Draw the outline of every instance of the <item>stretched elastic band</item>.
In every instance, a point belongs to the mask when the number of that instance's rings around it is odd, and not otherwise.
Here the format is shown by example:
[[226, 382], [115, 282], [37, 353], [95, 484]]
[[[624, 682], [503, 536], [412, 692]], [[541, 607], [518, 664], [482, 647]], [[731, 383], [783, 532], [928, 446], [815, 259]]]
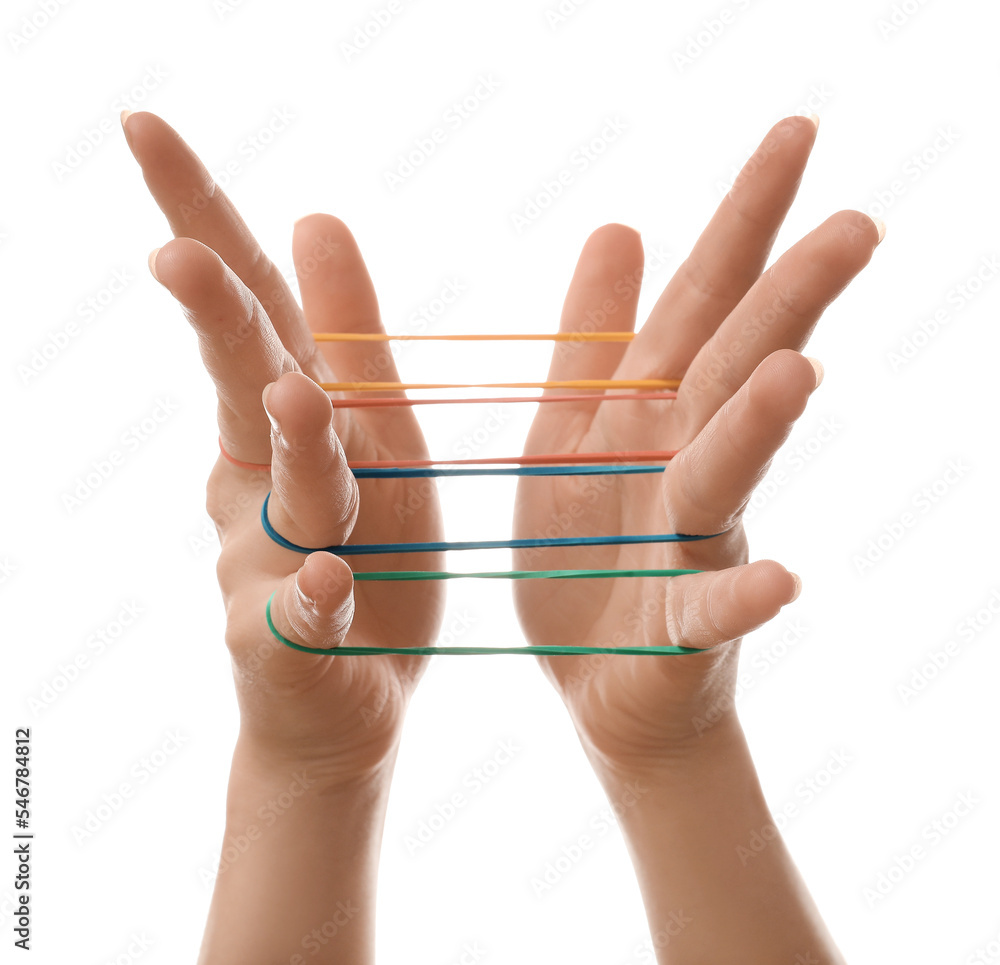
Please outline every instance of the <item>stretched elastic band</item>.
[[336, 408], [370, 408], [452, 404], [562, 403], [567, 402], [601, 402], [616, 401], [673, 400], [677, 398], [677, 391], [647, 392], [635, 392], [626, 393], [607, 393], [602, 395], [586, 394], [561, 394], [473, 398], [428, 398], [422, 399], [400, 398], [356, 398], [331, 400]]
[[353, 473], [356, 478], [416, 478], [466, 476], [580, 476], [664, 473], [666, 466], [644, 465], [635, 466], [615, 464], [613, 465], [598, 465], [585, 468], [577, 466], [527, 466], [504, 468], [354, 468]]
[[307, 647], [293, 642], [281, 634], [274, 625], [271, 615], [271, 605], [275, 592], [267, 601], [265, 610], [268, 626], [274, 637], [286, 646], [297, 651], [319, 655], [405, 655], [409, 656], [426, 655], [477, 655], [500, 654], [533, 655], [579, 655], [602, 654], [645, 655], [679, 655], [701, 653], [700, 649], [678, 646], [652, 647], [595, 647], [550, 645], [515, 647], [473, 647], [465, 646], [443, 647], [358, 647], [345, 645], [333, 648], [317, 648]]
[[646, 462], [669, 461], [681, 450], [659, 450], [657, 451], [628, 451], [585, 453], [563, 453], [508, 457], [489, 457], [468, 459], [416, 460], [382, 460], [349, 462], [348, 466], [352, 469], [392, 467], [397, 468], [417, 468], [444, 465], [506, 465], [583, 464], [587, 465], [611, 462], [620, 464], [628, 462]]
[[401, 341], [544, 341], [567, 342], [628, 342], [633, 340], [635, 332], [613, 331], [611, 332], [563, 332], [547, 334], [452, 334], [430, 335], [399, 335], [380, 333], [312, 333], [316, 341], [346, 342], [351, 341], [374, 342]]
[[[624, 465], [624, 461], [669, 461], [681, 450], [661, 450], [566, 454], [562, 453], [512, 457], [432, 460], [381, 460], [348, 462], [350, 470], [364, 470], [354, 474], [360, 478], [395, 478], [411, 475], [591, 475], [644, 472], [662, 472], [664, 467], [648, 468]], [[424, 469], [439, 466], [487, 466], [491, 465], [542, 466], [547, 464], [569, 464], [567, 468], [550, 471], [489, 470], [473, 471], [442, 470], [437, 472], [417, 473], [402, 472], [398, 470]], [[221, 453], [228, 461], [243, 468], [270, 472], [271, 464], [252, 464], [235, 459], [224, 449], [220, 436], [218, 440]], [[599, 466], [605, 460], [613, 460], [609, 465], [597, 469], [574, 471], [574, 464]]]
[[671, 577], [699, 573], [699, 570], [683, 569], [567, 569], [563, 570], [525, 570], [470, 572], [432, 571], [419, 570], [411, 571], [388, 571], [354, 572], [354, 582], [437, 581], [455, 579], [508, 579], [512, 580], [612, 578]]
[[687, 542], [709, 539], [721, 534], [653, 534], [567, 537], [559, 538], [525, 538], [504, 540], [417, 542], [331, 545], [326, 547], [310, 548], [294, 544], [279, 534], [270, 523], [268, 517], [269, 491], [262, 505], [260, 515], [262, 526], [269, 537], [277, 544], [300, 553], [327, 552], [341, 556], [422, 552], [441, 552], [486, 549], [517, 549]]
[[467, 383], [412, 383], [390, 382], [342, 382], [318, 383], [322, 388], [329, 391], [401, 391], [415, 389], [488, 388], [595, 389], [678, 389], [681, 380], [649, 379], [627, 380], [604, 380], [574, 380], [535, 382]]
[[220, 434], [218, 438], [218, 442], [220, 450], [225, 459], [234, 464], [242, 468], [261, 471], [270, 471], [271, 464], [253, 464], [241, 461], [236, 459], [227, 452], [223, 446]]

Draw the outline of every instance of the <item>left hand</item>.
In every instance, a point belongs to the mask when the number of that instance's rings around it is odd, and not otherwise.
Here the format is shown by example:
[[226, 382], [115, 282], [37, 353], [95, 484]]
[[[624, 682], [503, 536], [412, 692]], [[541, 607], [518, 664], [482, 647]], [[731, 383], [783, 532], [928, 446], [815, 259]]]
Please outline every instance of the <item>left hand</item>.
[[[663, 580], [648, 578], [520, 581], [514, 585], [515, 605], [529, 643], [604, 646], [680, 645], [710, 649], [705, 654], [674, 656], [595, 655], [539, 657], [541, 665], [567, 706], [588, 754], [608, 763], [653, 763], [697, 745], [698, 720], [732, 713], [739, 640], [797, 597], [799, 581], [780, 564], [767, 560], [750, 563], [740, 514], [818, 382], [816, 369], [798, 352], [825, 308], [869, 260], [880, 238], [878, 225], [860, 211], [838, 211], [763, 271], [770, 247], [792, 201], [814, 139], [815, 125], [806, 117], [790, 117], [776, 125], [745, 168], [632, 343], [568, 343], [556, 345], [549, 380], [682, 378], [676, 400], [557, 403], [540, 406], [527, 440], [526, 453], [682, 449], [661, 475], [521, 478], [515, 510], [515, 537], [661, 533], [726, 534], [697, 542], [516, 551], [514, 568], [554, 569], [681, 568], [707, 571]], [[595, 231], [584, 246], [563, 308], [561, 331], [581, 330], [584, 319], [605, 317], [599, 331], [633, 329], [644, 255], [637, 232], [613, 223]]]

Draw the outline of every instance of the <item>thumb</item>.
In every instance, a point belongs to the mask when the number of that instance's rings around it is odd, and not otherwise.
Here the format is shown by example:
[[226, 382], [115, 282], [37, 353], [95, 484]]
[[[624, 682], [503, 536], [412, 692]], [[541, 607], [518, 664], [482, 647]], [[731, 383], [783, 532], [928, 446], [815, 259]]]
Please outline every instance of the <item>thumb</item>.
[[[270, 604], [270, 615], [274, 630], [291, 643], [304, 648], [323, 650], [335, 648], [342, 644], [352, 623], [354, 612], [353, 577], [351, 569], [342, 558], [326, 552], [315, 552], [308, 555], [297, 572], [286, 577], [277, 587]], [[311, 658], [286, 644], [287, 658], [293, 663]]]
[[738, 639], [772, 619], [782, 607], [797, 599], [801, 584], [799, 578], [774, 560], [761, 560], [725, 569], [694, 574], [670, 581], [666, 610], [666, 624], [671, 643], [696, 648], [710, 648]]

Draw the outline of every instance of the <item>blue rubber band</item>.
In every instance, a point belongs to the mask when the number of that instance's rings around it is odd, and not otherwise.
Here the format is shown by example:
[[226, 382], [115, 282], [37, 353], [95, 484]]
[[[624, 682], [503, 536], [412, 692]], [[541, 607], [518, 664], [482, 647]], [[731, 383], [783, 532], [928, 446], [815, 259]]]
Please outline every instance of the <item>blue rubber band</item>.
[[665, 471], [666, 466], [642, 465], [607, 465], [594, 468], [573, 466], [529, 466], [501, 468], [360, 468], [351, 470], [356, 478], [425, 478], [459, 476], [581, 476], [648, 473], [661, 473]]
[[267, 512], [270, 490], [262, 503], [260, 518], [265, 532], [276, 543], [288, 549], [305, 554], [324, 551], [341, 556], [417, 552], [439, 552], [484, 549], [518, 549], [587, 546], [600, 546], [698, 541], [716, 537], [722, 533], [693, 535], [681, 534], [655, 534], [523, 539], [444, 542], [414, 542], [336, 545], [317, 548], [304, 547], [293, 543], [278, 534], [268, 520]]

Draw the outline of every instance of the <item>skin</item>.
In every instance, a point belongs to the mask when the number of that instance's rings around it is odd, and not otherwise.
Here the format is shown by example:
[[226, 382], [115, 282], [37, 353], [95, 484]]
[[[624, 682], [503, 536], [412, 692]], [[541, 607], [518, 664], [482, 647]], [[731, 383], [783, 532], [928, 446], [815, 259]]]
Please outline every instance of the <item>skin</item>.
[[[668, 532], [721, 535], [701, 542], [516, 552], [516, 568], [690, 568], [708, 571], [674, 578], [515, 583], [512, 590], [522, 628], [531, 644], [573, 643], [600, 646], [683, 645], [707, 650], [690, 656], [540, 656], [541, 667], [567, 706], [585, 752], [612, 801], [625, 802], [621, 823], [641, 885], [652, 935], [666, 938], [656, 949], [659, 963], [841, 962], [779, 836], [749, 859], [743, 851], [755, 830], [774, 830], [734, 708], [740, 637], [768, 621], [799, 595], [801, 580], [773, 560], [750, 562], [740, 515], [822, 376], [822, 367], [798, 354], [825, 309], [868, 262], [885, 229], [857, 210], [835, 213], [764, 269], [775, 237], [796, 192], [817, 131], [813, 119], [792, 116], [773, 127], [666, 288], [633, 342], [556, 346], [548, 378], [682, 378], [676, 400], [540, 405], [526, 444], [526, 452], [681, 449], [662, 476], [614, 477], [599, 485], [565, 477], [519, 479], [514, 536]], [[561, 331], [591, 330], [603, 307], [601, 330], [633, 330], [643, 255], [638, 233], [622, 225], [607, 225], [592, 234], [582, 252], [561, 314]], [[692, 920], [679, 927], [677, 909]]]
[[[320, 547], [345, 542], [433, 541], [442, 539], [440, 507], [433, 496], [405, 515], [395, 511], [411, 495], [403, 480], [354, 480], [345, 460], [427, 458], [425, 443], [410, 409], [338, 410], [317, 382], [363, 380], [373, 365], [382, 381], [399, 380], [392, 357], [380, 343], [315, 343], [311, 332], [343, 330], [383, 332], [374, 288], [352, 234], [338, 218], [318, 213], [296, 222], [292, 248], [303, 302], [300, 309], [284, 280], [204, 166], [174, 130], [153, 113], [141, 112], [122, 117], [126, 139], [152, 195], [176, 236], [149, 257], [152, 275], [175, 297], [196, 333], [206, 370], [216, 386], [221, 443], [236, 460], [272, 464], [270, 473], [240, 468], [219, 455], [207, 482], [207, 508], [222, 542], [217, 571], [227, 613], [226, 644], [230, 651], [240, 711], [240, 731], [232, 765], [224, 856], [228, 847], [241, 855], [218, 876], [200, 960], [203, 964], [285, 961], [298, 952], [313, 962], [364, 962], [373, 960], [374, 891], [383, 817], [405, 709], [428, 658], [309, 655], [284, 647], [265, 623], [265, 601], [276, 590], [271, 614], [278, 631], [293, 641], [311, 647], [434, 644], [443, 614], [443, 591], [434, 585], [353, 584], [351, 567], [332, 553], [303, 555], [272, 543], [259, 524], [260, 505], [270, 488], [269, 519], [278, 532], [298, 545]], [[355, 568], [443, 568], [439, 554], [401, 554], [390, 558], [354, 557]], [[303, 942], [334, 915], [348, 921], [317, 950]], [[267, 807], [284, 794], [295, 798], [288, 810]], [[255, 827], [261, 833], [243, 853], [238, 847]], [[336, 899], [359, 908], [349, 918]]]
[[[860, 212], [838, 212], [763, 272], [773, 239], [794, 195], [816, 132], [812, 120], [790, 117], [771, 130], [631, 345], [556, 346], [550, 379], [684, 377], [676, 402], [540, 406], [526, 452], [683, 447], [664, 475], [582, 483], [566, 478], [521, 480], [514, 535], [536, 536], [572, 508], [558, 535], [621, 532], [728, 533], [705, 542], [579, 551], [518, 554], [515, 568], [676, 567], [712, 571], [665, 581], [636, 579], [514, 583], [515, 603], [529, 643], [687, 644], [709, 652], [685, 657], [559, 657], [540, 660], [572, 716], [583, 746], [611, 800], [623, 803], [621, 824], [635, 864], [660, 962], [793, 962], [805, 952], [824, 962], [841, 961], [779, 838], [742, 867], [733, 861], [738, 843], [770, 819], [732, 703], [739, 639], [797, 596], [799, 579], [771, 560], [749, 564], [739, 515], [817, 383], [820, 369], [798, 353], [822, 311], [869, 259], [881, 232]], [[387, 797], [407, 702], [425, 667], [424, 658], [309, 655], [281, 646], [265, 625], [264, 603], [276, 589], [271, 616], [282, 635], [308, 647], [433, 645], [444, 604], [439, 584], [352, 584], [351, 567], [331, 553], [298, 554], [272, 543], [259, 524], [260, 505], [270, 488], [269, 521], [289, 540], [305, 546], [442, 539], [440, 507], [432, 496], [413, 506], [407, 481], [354, 481], [345, 460], [428, 457], [411, 409], [340, 410], [316, 382], [400, 379], [385, 345], [314, 343], [313, 331], [382, 331], [374, 289], [354, 239], [339, 219], [317, 213], [297, 221], [292, 244], [303, 307], [193, 152], [162, 119], [142, 111], [122, 117], [126, 139], [175, 237], [150, 255], [151, 272], [184, 309], [217, 392], [221, 443], [236, 460], [272, 464], [269, 473], [238, 467], [219, 456], [207, 482], [207, 505], [222, 542], [218, 566], [241, 720], [230, 778], [226, 832], [200, 963], [372, 962], [378, 854]], [[642, 268], [642, 248], [634, 230], [607, 224], [588, 239], [572, 282], [560, 327], [573, 331], [589, 309], [615, 298], [612, 328], [634, 326], [637, 285], [616, 285]], [[354, 568], [443, 569], [434, 553], [350, 558]], [[692, 919], [674, 935], [679, 910]]]

